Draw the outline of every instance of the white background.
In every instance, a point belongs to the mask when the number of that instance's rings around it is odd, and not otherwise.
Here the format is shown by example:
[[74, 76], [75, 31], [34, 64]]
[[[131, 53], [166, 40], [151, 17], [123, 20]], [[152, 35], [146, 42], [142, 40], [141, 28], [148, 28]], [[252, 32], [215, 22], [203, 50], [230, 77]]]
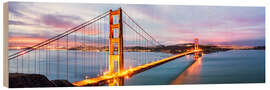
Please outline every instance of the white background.
[[[226, 6], [265, 6], [266, 8], [266, 25], [266, 36], [266, 47], [270, 44], [269, 40], [270, 40], [268, 35], [270, 35], [269, 29], [270, 23], [269, 25], [270, 11], [269, 12], [270, 4], [270, 0], [79, 0], [43, 0], [38, 2], [55, 2], [76, 3], [105, 3], [126, 4], [156, 4], [177, 5], [195, 5]], [[253, 90], [255, 89], [260, 90], [270, 88], [269, 83], [269, 60], [269, 55], [268, 57], [269, 52], [269, 48], [266, 48], [266, 83], [262, 84], [201, 84], [193, 85], [195, 84], [189, 85], [166, 85], [144, 86], [126, 86], [116, 87], [118, 86], [110, 87], [79, 87], [57, 88], [50, 88], [48, 89], [57, 90], [62, 89], [71, 90], [75, 89], [86, 90], [103, 90], [107, 89], [120, 90], [138, 90], [145, 89], [152, 90], [150, 89], [161, 90], [200, 90], [225, 90], [229, 89], [232, 90], [236, 89], [241, 90]], [[2, 52], [0, 55], [1, 59], [0, 70], [1, 75], [0, 80], [0, 85], [1, 89], [5, 90], [10, 89], [3, 86], [3, 33], [3, 18], [1, 18], [1, 24], [0, 24], [2, 28], [1, 35], [1, 40], [0, 44], [1, 46], [0, 48]], [[37, 2], [38, 1], [36, 0], [1, 0], [2, 4], [1, 5], [1, 13], [3, 13], [3, 3], [9, 1], [25, 1], [23, 2], [30, 1], [34, 2], [33, 1]], [[22, 90], [28, 89], [33, 90], [39, 89], [41, 90], [45, 90], [49, 88], [19, 88]], [[1, 14], [1, 17], [3, 17], [3, 14]]]

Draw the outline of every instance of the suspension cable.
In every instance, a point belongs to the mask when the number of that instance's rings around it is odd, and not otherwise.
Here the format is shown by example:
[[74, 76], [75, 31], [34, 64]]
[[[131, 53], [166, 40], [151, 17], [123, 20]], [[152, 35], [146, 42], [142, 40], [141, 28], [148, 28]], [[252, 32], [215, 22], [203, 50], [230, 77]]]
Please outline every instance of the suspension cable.
[[127, 16], [128, 16], [129, 19], [137, 26], [145, 33], [154, 41], [161, 46], [163, 45], [160, 43], [148, 33], [137, 23], [136, 23], [134, 19], [132, 19], [123, 9], [124, 14]]
[[[129, 28], [142, 37], [146, 40], [150, 42], [152, 42], [149, 40], [141, 34], [138, 32], [132, 27], [124, 21], [122, 22], [127, 25]], [[153, 42], [152, 43], [152, 45], [155, 45]]]

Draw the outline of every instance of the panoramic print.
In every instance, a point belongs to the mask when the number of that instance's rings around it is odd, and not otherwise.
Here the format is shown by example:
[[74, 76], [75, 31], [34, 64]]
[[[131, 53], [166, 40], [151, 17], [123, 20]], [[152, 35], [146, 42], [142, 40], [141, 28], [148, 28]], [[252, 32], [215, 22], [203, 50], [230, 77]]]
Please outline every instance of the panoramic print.
[[228, 6], [164, 5], [124, 4], [60, 3], [32, 2], [8, 2], [8, 31], [8, 54], [7, 59], [8, 63], [8, 83], [10, 88], [39, 87], [50, 87], [113, 86], [148, 85], [168, 85], [201, 84], [248, 83], [265, 83], [265, 7], [250, 7]]

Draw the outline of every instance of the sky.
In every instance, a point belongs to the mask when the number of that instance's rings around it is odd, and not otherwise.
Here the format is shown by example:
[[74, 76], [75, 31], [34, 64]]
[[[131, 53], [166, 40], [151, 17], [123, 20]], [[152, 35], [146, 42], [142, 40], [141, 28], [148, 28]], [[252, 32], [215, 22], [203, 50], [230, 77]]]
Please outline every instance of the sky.
[[190, 43], [194, 41], [194, 38], [198, 38], [200, 44], [229, 45], [258, 46], [265, 45], [265, 7], [253, 7], [219, 6], [194, 6], [172, 5], [152, 5], [130, 4], [100, 4], [78, 3], [44, 3], [22, 2], [9, 2], [9, 46], [30, 46], [59, 34], [94, 17], [111, 9], [115, 10], [120, 7], [151, 35], [163, 45], [168, 45]]

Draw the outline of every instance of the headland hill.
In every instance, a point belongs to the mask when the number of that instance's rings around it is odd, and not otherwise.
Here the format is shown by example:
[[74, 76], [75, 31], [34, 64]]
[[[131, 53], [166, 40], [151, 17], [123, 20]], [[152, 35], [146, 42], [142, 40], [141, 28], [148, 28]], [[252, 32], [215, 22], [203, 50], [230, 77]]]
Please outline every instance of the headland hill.
[[[183, 44], [179, 44], [163, 46], [155, 46], [147, 47], [135, 46], [123, 47], [124, 52], [161, 52], [173, 54], [181, 53], [191, 49], [194, 47], [193, 43], [187, 43]], [[203, 51], [205, 54], [217, 52], [223, 51], [234, 50], [265, 50], [265, 46], [246, 46], [228, 45], [199, 45], [199, 48], [203, 49]], [[110, 50], [107, 48], [109, 47], [104, 47], [88, 46], [79, 46], [75, 47], [69, 48], [69, 50], [80, 50], [85, 51], [102, 52]], [[117, 49], [116, 47], [115, 49]]]

